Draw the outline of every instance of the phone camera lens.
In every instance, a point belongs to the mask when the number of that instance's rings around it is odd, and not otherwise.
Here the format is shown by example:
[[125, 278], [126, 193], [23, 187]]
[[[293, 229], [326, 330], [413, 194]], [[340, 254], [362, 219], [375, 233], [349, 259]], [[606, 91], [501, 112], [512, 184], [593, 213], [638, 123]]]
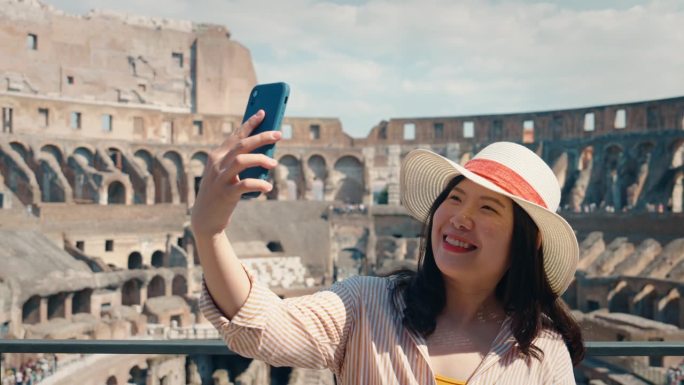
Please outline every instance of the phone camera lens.
[[258, 95], [258, 91], [256, 90], [254, 90], [252, 94], [253, 97], [256, 97]]

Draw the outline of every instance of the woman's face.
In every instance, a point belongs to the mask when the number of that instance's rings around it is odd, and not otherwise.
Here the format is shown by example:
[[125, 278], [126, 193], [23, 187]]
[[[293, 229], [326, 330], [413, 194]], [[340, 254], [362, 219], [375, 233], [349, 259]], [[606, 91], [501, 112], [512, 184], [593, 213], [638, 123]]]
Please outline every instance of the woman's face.
[[472, 284], [473, 288], [494, 289], [509, 267], [510, 249], [513, 227], [513, 202], [509, 198], [486, 189], [466, 179], [454, 187], [444, 202], [439, 206], [434, 215], [431, 239], [434, 257], [437, 266], [447, 280], [453, 279], [459, 283]]

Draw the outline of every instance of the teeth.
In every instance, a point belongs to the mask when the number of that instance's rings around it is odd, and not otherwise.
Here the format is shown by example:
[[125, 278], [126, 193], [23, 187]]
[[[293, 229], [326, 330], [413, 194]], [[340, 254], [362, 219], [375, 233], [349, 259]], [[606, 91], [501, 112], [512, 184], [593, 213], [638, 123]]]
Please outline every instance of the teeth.
[[473, 248], [474, 246], [468, 243], [464, 242], [454, 239], [448, 238], [450, 237], [445, 237], [445, 241], [451, 245], [452, 245], [463, 248], [470, 249], [468, 248]]

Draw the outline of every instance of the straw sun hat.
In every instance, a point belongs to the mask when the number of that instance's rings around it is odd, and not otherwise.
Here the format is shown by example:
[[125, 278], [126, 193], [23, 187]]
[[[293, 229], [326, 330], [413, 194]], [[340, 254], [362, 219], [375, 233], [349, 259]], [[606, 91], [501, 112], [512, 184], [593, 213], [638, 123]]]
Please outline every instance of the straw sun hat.
[[556, 213], [560, 200], [560, 187], [554, 174], [545, 162], [533, 152], [525, 147], [511, 142], [498, 142], [487, 146], [463, 166], [430, 151], [422, 149], [411, 151], [402, 162], [401, 175], [401, 198], [403, 203], [415, 219], [425, 222], [429, 214], [429, 209], [437, 197], [455, 176], [462, 175], [471, 181], [490, 190], [510, 198], [518, 204], [534, 221], [541, 232], [544, 255], [544, 270], [551, 288], [556, 295], [561, 295], [567, 288], [573, 279], [579, 256], [579, 247], [573, 230], [567, 222]]

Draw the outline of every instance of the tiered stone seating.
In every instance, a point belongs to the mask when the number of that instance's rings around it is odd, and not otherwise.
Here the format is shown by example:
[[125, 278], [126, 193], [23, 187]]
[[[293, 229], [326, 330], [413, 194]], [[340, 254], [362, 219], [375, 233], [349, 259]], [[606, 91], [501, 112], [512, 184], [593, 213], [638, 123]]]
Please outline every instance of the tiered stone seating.
[[245, 265], [255, 276], [258, 281], [272, 287], [280, 287], [284, 288], [310, 286], [312, 280], [306, 280], [310, 275], [307, 268], [303, 265], [300, 256], [293, 256], [291, 257], [271, 257], [243, 259], [242, 261]]

